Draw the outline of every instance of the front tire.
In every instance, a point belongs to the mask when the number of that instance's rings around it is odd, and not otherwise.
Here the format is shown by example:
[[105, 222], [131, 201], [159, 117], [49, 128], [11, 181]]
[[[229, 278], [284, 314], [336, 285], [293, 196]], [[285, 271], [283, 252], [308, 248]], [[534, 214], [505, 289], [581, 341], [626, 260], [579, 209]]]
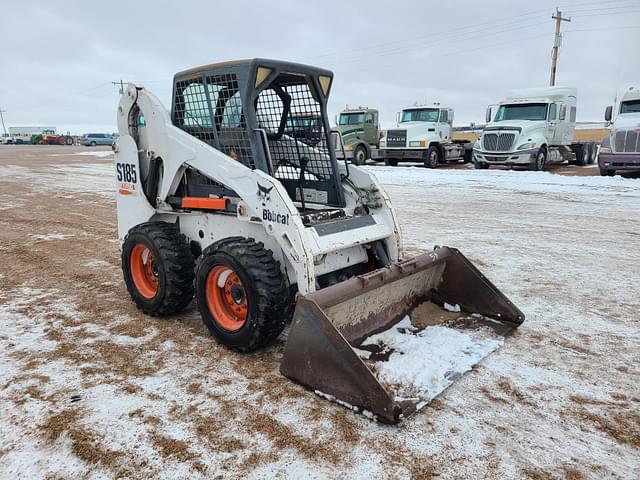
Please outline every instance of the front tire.
[[194, 259], [184, 235], [180, 233], [176, 225], [163, 222], [149, 222], [135, 226], [128, 232], [123, 244], [121, 257], [123, 274], [127, 288], [137, 307], [145, 313], [154, 316], [164, 316], [179, 312], [188, 306], [193, 298]]
[[90, 144], [90, 146], [94, 147], [96, 146], [96, 142], [95, 141], [91, 141]]
[[536, 158], [530, 166], [530, 170], [535, 171], [543, 171], [545, 167], [547, 158], [547, 151], [545, 147], [541, 147], [536, 155]]
[[360, 146], [357, 146], [354, 152], [353, 163], [356, 165], [364, 165], [366, 162], [367, 156], [365, 147], [362, 145], [358, 145]]
[[385, 158], [385, 160], [384, 161], [386, 166], [392, 166], [394, 167], [398, 165], [398, 161], [397, 159]]
[[426, 158], [424, 162], [424, 167], [434, 169], [438, 167], [438, 165], [441, 161], [441, 156], [440, 151], [438, 147], [432, 145], [428, 149], [426, 154]]
[[603, 176], [614, 176], [615, 174], [615, 170], [606, 169], [600, 168], [600, 175]]
[[279, 262], [273, 258], [272, 252], [264, 248], [263, 244], [250, 238], [238, 237], [231, 237], [216, 242], [205, 250], [197, 267], [195, 276], [196, 298], [199, 310], [205, 324], [213, 336], [221, 343], [230, 348], [244, 352], [253, 351], [267, 345], [277, 338], [282, 331], [292, 312], [286, 280], [281, 270]]

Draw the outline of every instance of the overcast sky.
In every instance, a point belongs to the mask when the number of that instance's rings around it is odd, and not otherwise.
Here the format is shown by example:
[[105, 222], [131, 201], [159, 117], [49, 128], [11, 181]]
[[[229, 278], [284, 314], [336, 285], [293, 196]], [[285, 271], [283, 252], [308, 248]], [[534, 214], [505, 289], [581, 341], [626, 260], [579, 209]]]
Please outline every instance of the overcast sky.
[[330, 1], [274, 0], [267, 2], [237, 0], [229, 2], [183, 0], [179, 2], [131, 1], [92, 2], [3, 0], [0, 6], [2, 55], [0, 61], [0, 102], [8, 126], [50, 125], [79, 134], [88, 131], [114, 131], [118, 93], [111, 80], [139, 81], [158, 95], [169, 109], [173, 73], [197, 65], [240, 58], [265, 57], [313, 64], [334, 70], [335, 77], [330, 104], [330, 118], [346, 105], [366, 105], [381, 109], [383, 125], [393, 124], [397, 110], [418, 101], [422, 103], [439, 102], [455, 110], [454, 126], [483, 121], [486, 105], [498, 101], [509, 89], [548, 85], [554, 25], [551, 15], [558, 5], [573, 21], [561, 24], [564, 34], [558, 65], [557, 84], [578, 87], [578, 121], [601, 120], [606, 106], [631, 85], [640, 85], [640, 0], [528, 1], [500, 0], [443, 2], [425, 1]]

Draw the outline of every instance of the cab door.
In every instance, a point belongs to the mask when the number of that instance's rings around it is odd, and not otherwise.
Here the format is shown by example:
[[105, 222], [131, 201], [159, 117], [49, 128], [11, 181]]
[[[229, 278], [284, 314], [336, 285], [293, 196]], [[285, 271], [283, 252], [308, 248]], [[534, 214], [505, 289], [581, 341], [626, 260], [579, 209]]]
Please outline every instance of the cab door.
[[547, 112], [547, 120], [545, 130], [545, 136], [550, 144], [556, 144], [558, 139], [558, 131], [557, 133], [558, 125], [558, 107], [556, 103], [550, 103]]
[[371, 112], [366, 112], [364, 116], [364, 121], [363, 128], [364, 132], [361, 138], [365, 140], [368, 144], [373, 144], [377, 143], [377, 129], [378, 122], [377, 113]]

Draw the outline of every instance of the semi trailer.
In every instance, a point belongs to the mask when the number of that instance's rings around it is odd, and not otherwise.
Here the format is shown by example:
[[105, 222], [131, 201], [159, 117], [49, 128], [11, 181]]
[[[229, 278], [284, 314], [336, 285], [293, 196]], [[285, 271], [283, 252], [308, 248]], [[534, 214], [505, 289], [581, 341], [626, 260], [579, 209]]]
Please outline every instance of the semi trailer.
[[531, 170], [543, 170], [546, 165], [566, 162], [570, 164], [583, 165], [595, 163], [596, 153], [596, 145], [592, 142], [578, 142], [574, 141], [577, 105], [577, 89], [570, 87], [547, 87], [515, 90], [509, 93], [505, 99], [495, 106], [488, 106], [486, 114], [486, 126], [473, 148], [474, 166], [483, 170], [493, 165], [527, 167]]
[[640, 90], [632, 86], [624, 95], [617, 110], [617, 115], [613, 119], [613, 106], [608, 106], [605, 111], [605, 120], [610, 123], [610, 135], [603, 140], [599, 150], [598, 160], [601, 176], [613, 176], [617, 170], [640, 170]]
[[472, 144], [466, 140], [451, 140], [454, 113], [452, 109], [438, 106], [415, 105], [403, 109], [397, 116], [397, 128], [383, 131], [381, 136], [379, 157], [384, 159], [386, 165], [395, 166], [400, 162], [423, 162], [426, 168], [437, 168], [439, 164], [454, 161], [462, 161], [468, 164], [472, 159]]

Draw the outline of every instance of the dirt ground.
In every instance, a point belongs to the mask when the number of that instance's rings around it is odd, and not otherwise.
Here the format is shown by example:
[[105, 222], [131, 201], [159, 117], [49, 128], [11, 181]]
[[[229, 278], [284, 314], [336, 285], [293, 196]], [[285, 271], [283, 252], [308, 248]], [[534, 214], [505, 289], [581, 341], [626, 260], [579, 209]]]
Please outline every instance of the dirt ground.
[[321, 398], [278, 375], [283, 342], [262, 353], [243, 355], [225, 350], [208, 335], [193, 306], [183, 315], [158, 320], [139, 313], [130, 300], [121, 277], [111, 161], [107, 148], [0, 146], [0, 478], [437, 478], [624, 479], [640, 477], [640, 277], [640, 179], [599, 177], [597, 167], [559, 167], [551, 173], [498, 170], [476, 171], [465, 166], [441, 169], [369, 166], [389, 192], [400, 217], [407, 250], [414, 253], [444, 243], [461, 249], [528, 316], [523, 325], [496, 351], [415, 416], [396, 427], [383, 426]]

